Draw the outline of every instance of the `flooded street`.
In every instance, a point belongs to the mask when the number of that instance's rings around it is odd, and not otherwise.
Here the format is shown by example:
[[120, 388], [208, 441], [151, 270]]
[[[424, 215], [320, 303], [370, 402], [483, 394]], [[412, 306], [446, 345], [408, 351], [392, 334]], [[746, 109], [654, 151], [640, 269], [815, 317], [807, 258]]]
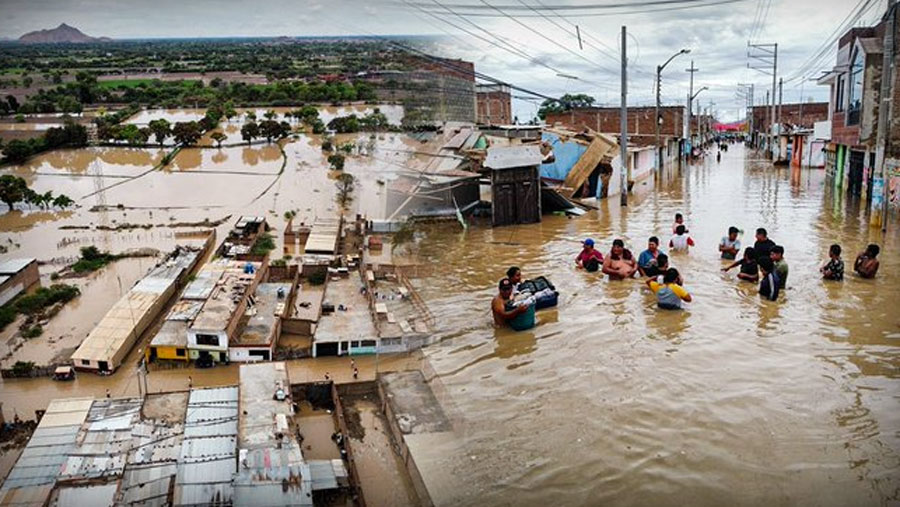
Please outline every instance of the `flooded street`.
[[[611, 200], [600, 202], [600, 210], [575, 219], [547, 215], [540, 225], [428, 233], [418, 253], [436, 266], [439, 275], [419, 285], [446, 339], [425, 351], [461, 418], [464, 443], [454, 453], [438, 458], [464, 487], [455, 492], [455, 502], [468, 505], [718, 505], [723, 497], [742, 505], [880, 505], [900, 501], [900, 316], [897, 311], [900, 236], [870, 229], [856, 202], [847, 202], [831, 191], [822, 171], [774, 168], [735, 144], [719, 164], [708, 162], [677, 172], [651, 192], [654, 183], [639, 184], [627, 210]], [[682, 212], [697, 246], [688, 254], [671, 255], [695, 301], [683, 312], [659, 312], [650, 291], [639, 280], [610, 282], [597, 274], [573, 269], [582, 238], [593, 237], [604, 255], [618, 236], [638, 255], [652, 234], [668, 242], [675, 212]], [[717, 244], [731, 224], [743, 229], [742, 244], [752, 244], [755, 227], [766, 226], [773, 241], [784, 246], [790, 271], [787, 290], [776, 303], [761, 300], [752, 284], [739, 283], [732, 272], [722, 274]], [[510, 265], [520, 265], [526, 278], [545, 274], [561, 290], [558, 310], [538, 312], [538, 327], [522, 333], [494, 329], [488, 308], [497, 283]], [[842, 244], [848, 265], [869, 241], [882, 244], [881, 270], [874, 281], [848, 275], [843, 283], [821, 281], [818, 269], [832, 243]]]

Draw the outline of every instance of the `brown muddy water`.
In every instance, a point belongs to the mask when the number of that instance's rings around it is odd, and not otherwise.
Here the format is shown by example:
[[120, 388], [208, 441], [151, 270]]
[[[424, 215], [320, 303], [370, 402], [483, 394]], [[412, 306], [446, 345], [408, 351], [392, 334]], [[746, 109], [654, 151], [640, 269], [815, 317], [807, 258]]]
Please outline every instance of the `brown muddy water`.
[[[602, 202], [598, 211], [576, 219], [545, 216], [542, 224], [492, 229], [471, 227], [468, 232], [431, 231], [420, 244], [420, 256], [437, 266], [440, 275], [418, 283], [442, 329], [443, 342], [425, 350], [460, 418], [461, 442], [456, 452], [436, 458], [460, 485], [451, 503], [472, 505], [882, 505], [900, 502], [900, 331], [897, 221], [887, 237], [869, 227], [856, 202], [846, 201], [826, 187], [823, 170], [792, 171], [745, 159], [750, 154], [735, 146], [721, 160], [689, 168], [659, 184], [639, 185], [638, 196], [625, 210], [613, 202]], [[695, 299], [684, 312], [659, 312], [649, 291], [638, 280], [612, 281], [573, 268], [581, 239], [592, 236], [605, 253], [615, 237], [623, 238], [637, 256], [651, 234], [668, 239], [675, 212], [683, 212], [698, 248], [670, 256]], [[762, 301], [753, 288], [722, 272], [716, 244], [731, 224], [743, 229], [745, 245], [757, 226], [767, 227], [771, 238], [785, 247], [790, 270], [787, 292], [776, 302]], [[531, 331], [518, 333], [493, 328], [488, 306], [498, 281], [510, 265], [521, 265], [525, 276], [547, 275], [561, 292], [558, 310], [538, 313], [540, 323]], [[863, 280], [849, 274], [843, 283], [821, 281], [817, 269], [832, 242], [842, 244], [848, 264], [869, 241], [881, 244], [884, 252], [877, 280]]]
[[[462, 482], [453, 501], [465, 505], [679, 504], [878, 505], [900, 501], [900, 412], [898, 402], [900, 323], [897, 308], [900, 237], [893, 228], [886, 237], [869, 228], [858, 204], [831, 190], [821, 170], [774, 169], [734, 146], [719, 164], [702, 164], [640, 186], [627, 209], [602, 201], [599, 210], [575, 219], [547, 216], [541, 224], [493, 229], [482, 227], [426, 227], [418, 257], [437, 268], [438, 277], [415, 281], [438, 321], [441, 343], [425, 351], [460, 418], [461, 440], [456, 452], [439, 456], [442, 468]], [[164, 152], [118, 148], [54, 152], [0, 172], [23, 175], [36, 188], [79, 197], [79, 208], [66, 212], [24, 210], [0, 215], [0, 242], [11, 249], [1, 257], [34, 256], [44, 260], [76, 255], [79, 247], [94, 244], [113, 251], [149, 246], [164, 250], [177, 242], [168, 223], [234, 216], [219, 228], [220, 237], [240, 214], [263, 215], [280, 232], [285, 210], [298, 210], [298, 221], [335, 214], [333, 181], [318, 140], [302, 136], [283, 145], [288, 158], [283, 175], [271, 145], [185, 151], [169, 169], [144, 174]], [[572, 268], [582, 238], [593, 237], [606, 252], [613, 238], [622, 236], [637, 255], [651, 234], [667, 239], [674, 213], [683, 211], [698, 248], [671, 258], [696, 300], [684, 312], [658, 312], [650, 293], [637, 281], [611, 282]], [[743, 229], [742, 243], [751, 243], [754, 227], [766, 226], [775, 242], [784, 245], [790, 269], [789, 288], [777, 303], [762, 302], [751, 287], [722, 272], [716, 245], [730, 224]], [[540, 314], [537, 328], [520, 334], [493, 328], [488, 308], [498, 280], [510, 264], [521, 265], [526, 276], [546, 275], [561, 289], [560, 307]], [[81, 375], [71, 384], [44, 379], [0, 381], [0, 400], [7, 418], [15, 411], [28, 417], [55, 397], [137, 395], [133, 353], [124, 369], [111, 377]], [[424, 167], [428, 161], [409, 152], [422, 148], [402, 135], [384, 134], [372, 154], [349, 157], [346, 170], [360, 178], [352, 211], [383, 217], [384, 183], [402, 172]], [[842, 284], [821, 282], [816, 270], [833, 242], [842, 244], [848, 264], [868, 241], [883, 245], [881, 272], [875, 281], [848, 276]], [[189, 374], [195, 386], [237, 383], [236, 367], [203, 370], [159, 370], [149, 374], [150, 391], [186, 389]], [[291, 361], [290, 377], [295, 383], [322, 379], [326, 371], [338, 381], [348, 381], [352, 373], [344, 360]], [[162, 227], [124, 231], [66, 230], [59, 227], [125, 223], [154, 224]], [[374, 357], [358, 360], [364, 379], [374, 374]], [[99, 213], [88, 209], [103, 202], [123, 208]], [[366, 144], [366, 134], [347, 138]], [[403, 368], [417, 360], [398, 359]]]

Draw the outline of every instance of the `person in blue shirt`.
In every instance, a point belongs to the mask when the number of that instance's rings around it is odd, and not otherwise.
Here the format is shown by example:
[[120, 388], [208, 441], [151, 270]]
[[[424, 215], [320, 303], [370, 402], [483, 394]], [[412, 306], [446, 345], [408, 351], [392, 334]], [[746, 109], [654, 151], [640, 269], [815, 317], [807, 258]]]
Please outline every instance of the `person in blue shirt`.
[[638, 264], [638, 268], [642, 276], [647, 277], [654, 277], [661, 274], [658, 263], [658, 255], [665, 254], [659, 248], [659, 239], [655, 236], [651, 236], [648, 241], [648, 248], [639, 255]]

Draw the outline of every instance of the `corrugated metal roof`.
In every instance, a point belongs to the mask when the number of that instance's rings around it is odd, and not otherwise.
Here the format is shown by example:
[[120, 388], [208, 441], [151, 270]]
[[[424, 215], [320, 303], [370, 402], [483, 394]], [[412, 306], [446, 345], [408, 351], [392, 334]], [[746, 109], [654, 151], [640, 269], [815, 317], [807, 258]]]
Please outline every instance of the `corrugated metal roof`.
[[0, 274], [9, 275], [14, 275], [29, 265], [29, 264], [37, 259], [32, 258], [16, 258], [14, 259], [10, 259], [0, 262]]
[[498, 170], [521, 167], [537, 166], [542, 163], [543, 158], [538, 145], [520, 145], [522, 146], [492, 147], [487, 150], [487, 156], [483, 165], [487, 168]]
[[340, 219], [318, 218], [313, 225], [305, 245], [305, 253], [334, 254], [337, 246], [337, 241], [340, 234]]
[[143, 506], [161, 506], [169, 504], [168, 497], [170, 484], [176, 473], [176, 463], [160, 463], [147, 466], [135, 465], [129, 465], [123, 477], [122, 484], [123, 503], [127, 505], [139, 503]]
[[334, 489], [347, 486], [349, 484], [347, 471], [341, 459], [335, 459], [333, 460], [310, 460], [308, 464], [312, 482], [312, 489], [315, 491], [326, 489]]
[[232, 479], [236, 469], [237, 424], [238, 412], [238, 387], [233, 387], [191, 390], [185, 421], [185, 431], [176, 472], [174, 499], [174, 505], [191, 505], [213, 503], [231, 503], [233, 494]]
[[111, 507], [115, 504], [114, 500], [118, 487], [117, 483], [105, 484], [76, 487], [64, 487], [59, 489], [58, 496], [57, 505], [62, 506], [81, 506], [102, 507], [107, 506]]

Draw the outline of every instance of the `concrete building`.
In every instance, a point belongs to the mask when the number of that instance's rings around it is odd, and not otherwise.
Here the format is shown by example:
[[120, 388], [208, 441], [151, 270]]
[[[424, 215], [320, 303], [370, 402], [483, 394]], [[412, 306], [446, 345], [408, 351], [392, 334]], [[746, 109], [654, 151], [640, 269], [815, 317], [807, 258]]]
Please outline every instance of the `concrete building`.
[[248, 308], [245, 315], [246, 321], [239, 332], [229, 342], [229, 360], [239, 362], [268, 361], [274, 358], [277, 342], [281, 332], [282, 320], [289, 310], [288, 303], [291, 299], [294, 284], [288, 283], [260, 283], [251, 299], [252, 304]]
[[[836, 186], [846, 189], [847, 193], [872, 199], [873, 191], [881, 196], [881, 190], [874, 190], [875, 155], [880, 111], [881, 80], [883, 69], [884, 35], [889, 25], [883, 21], [876, 26], [852, 28], [839, 39], [835, 67], [818, 80], [818, 84], [830, 87], [829, 116], [831, 123], [831, 142], [826, 147], [825, 167]], [[888, 184], [896, 177], [896, 185], [900, 190], [900, 149], [897, 144], [900, 140], [900, 125], [898, 107], [893, 105], [893, 117], [888, 120], [889, 129], [888, 136], [892, 150], [886, 155]], [[895, 101], [898, 96], [899, 72], [895, 68], [892, 86]]]
[[0, 306], [4, 305], [18, 295], [26, 291], [39, 282], [40, 277], [37, 260], [33, 258], [23, 258], [21, 259], [10, 259], [0, 262]]
[[72, 356], [73, 366], [77, 369], [101, 372], [113, 372], [119, 367], [128, 353], [143, 333], [155, 320], [175, 292], [177, 287], [195, 267], [205, 250], [191, 250], [179, 247], [133, 287], [113, 306], [89, 334]]
[[173, 307], [156, 336], [151, 341], [147, 354], [150, 360], [163, 359], [186, 360], [217, 363], [228, 361], [229, 341], [236, 336], [241, 319], [247, 307], [248, 300], [264, 277], [267, 266], [262, 263], [221, 258], [208, 263], [201, 268], [193, 279], [185, 288], [180, 298]]
[[509, 86], [501, 84], [476, 84], [476, 122], [485, 125], [508, 125], [513, 123], [513, 118], [511, 104], [511, 96]]

